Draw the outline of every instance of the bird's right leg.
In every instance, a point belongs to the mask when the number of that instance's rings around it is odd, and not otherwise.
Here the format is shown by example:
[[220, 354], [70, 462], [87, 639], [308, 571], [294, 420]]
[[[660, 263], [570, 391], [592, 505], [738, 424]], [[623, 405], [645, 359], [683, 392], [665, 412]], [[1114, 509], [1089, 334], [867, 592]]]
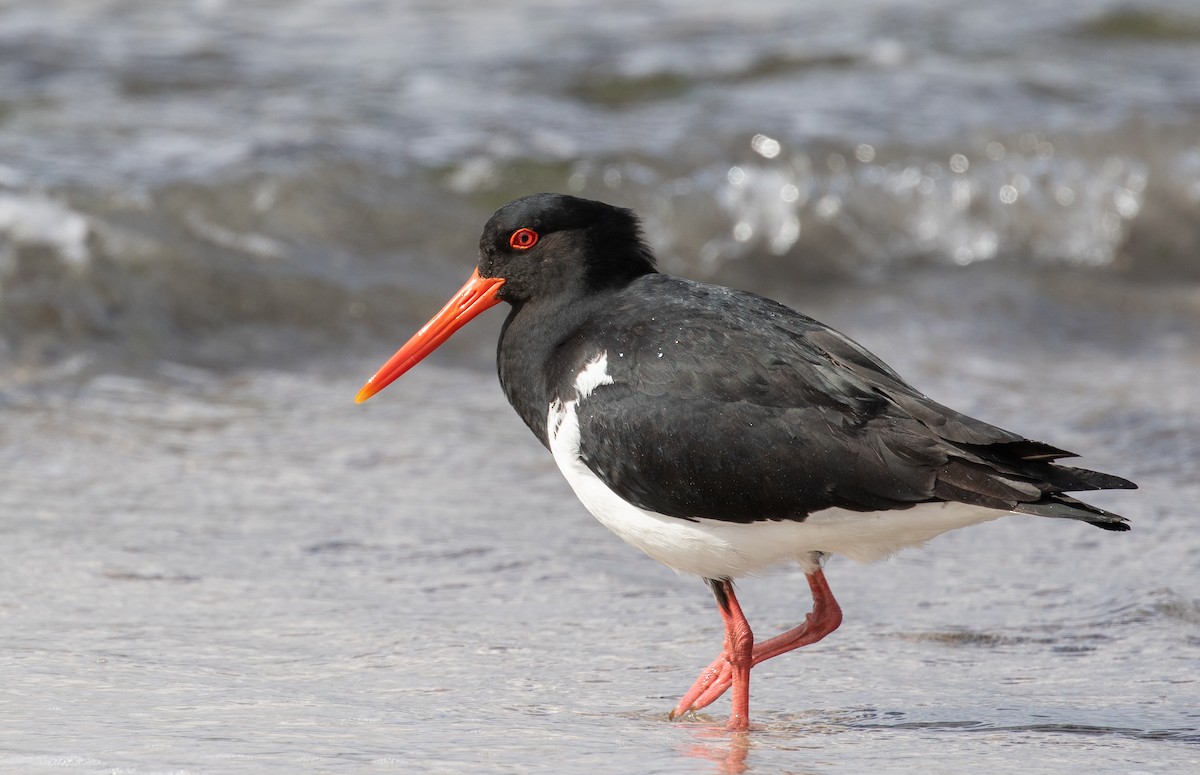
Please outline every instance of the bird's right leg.
[[733, 583], [730, 579], [704, 579], [713, 592], [725, 625], [725, 639], [721, 655], [707, 668], [703, 671], [690, 691], [670, 715], [672, 719], [684, 712], [679, 710], [692, 704], [688, 699], [694, 694], [699, 694], [715, 682], [724, 679], [722, 693], [732, 685], [734, 690], [732, 708], [728, 726], [734, 730], [746, 730], [749, 724], [749, 680], [753, 659], [754, 645], [753, 634], [734, 592]]

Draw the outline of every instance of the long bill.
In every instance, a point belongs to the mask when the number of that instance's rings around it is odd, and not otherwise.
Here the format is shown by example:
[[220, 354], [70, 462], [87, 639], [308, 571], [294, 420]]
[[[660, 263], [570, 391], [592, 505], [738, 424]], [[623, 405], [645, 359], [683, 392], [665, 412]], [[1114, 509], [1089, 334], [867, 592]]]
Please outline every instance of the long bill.
[[364, 402], [402, 375], [450, 338], [452, 334], [483, 311], [501, 302], [496, 294], [505, 281], [501, 278], [482, 278], [477, 268], [466, 283], [435, 316], [431, 319], [406, 343], [369, 379], [356, 396], [356, 403]]

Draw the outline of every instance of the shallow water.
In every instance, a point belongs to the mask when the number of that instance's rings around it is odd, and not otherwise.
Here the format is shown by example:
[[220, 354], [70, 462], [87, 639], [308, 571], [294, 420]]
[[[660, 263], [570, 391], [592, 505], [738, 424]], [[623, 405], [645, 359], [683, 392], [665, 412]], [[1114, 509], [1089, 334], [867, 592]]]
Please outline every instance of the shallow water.
[[[1200, 761], [1200, 605], [1195, 586], [1200, 550], [1191, 507], [1200, 494], [1193, 476], [1200, 414], [1184, 381], [1198, 366], [1194, 347], [1114, 367], [1102, 391], [1092, 376], [1112, 355], [1095, 343], [1070, 355], [1027, 352], [1022, 369], [1043, 375], [1036, 389], [986, 356], [954, 375], [939, 372], [958, 355], [916, 354], [906, 370], [933, 395], [1069, 448], [1090, 450], [1085, 463], [1139, 480], [1140, 491], [1096, 494], [1093, 501], [1131, 516], [1134, 532], [1111, 535], [1080, 524], [1015, 517], [939, 538], [931, 546], [870, 567], [834, 559], [827, 572], [847, 614], [845, 625], [824, 643], [762, 665], [753, 674], [754, 733], [743, 739], [721, 731], [726, 701], [701, 718], [671, 724], [665, 712], [720, 646], [720, 622], [706, 589], [629, 550], [589, 517], [562, 482], [549, 457], [508, 409], [490, 372], [426, 364], [364, 407], [349, 402], [369, 361], [329, 360], [321, 368], [226, 375], [164, 364], [154, 376], [94, 378], [70, 393], [52, 388], [9, 391], [3, 413], [5, 563], [0, 568], [5, 656], [0, 672], [0, 769], [16, 772], [314, 771], [547, 772], [855, 772], [867, 767], [959, 771], [985, 756], [995, 772], [1180, 772]], [[788, 570], [742, 583], [744, 603], [760, 634], [791, 627], [808, 608], [802, 574]], [[885, 327], [859, 335], [883, 352], [905, 343]], [[962, 351], [967, 328], [942, 342], [950, 354]]]
[[[1107, 11], [1087, 2], [866, 4], [661, 2], [590, 9], [575, 3], [198, 2], [173, 6], [122, 0], [0, 4], [0, 772], [48, 772], [963, 772], [1185, 772], [1200, 769], [1200, 482], [1200, 236], [1195, 215], [1200, 204], [1200, 28], [1191, 3], [1140, 3]], [[1133, 532], [1115, 535], [1078, 524], [1016, 516], [961, 532], [871, 567], [834, 559], [826, 570], [847, 620], [827, 641], [755, 669], [750, 735], [725, 733], [726, 699], [701, 716], [670, 723], [665, 714], [720, 647], [721, 626], [708, 590], [628, 549], [587, 515], [500, 394], [490, 362], [501, 313], [491, 314], [364, 407], [351, 402], [363, 379], [466, 278], [482, 219], [507, 198], [541, 189], [573, 191], [637, 208], [666, 269], [769, 293], [853, 335], [938, 401], [1085, 456], [1080, 464], [1135, 479], [1142, 489], [1088, 498], [1133, 520]], [[788, 568], [739, 586], [750, 619], [762, 637], [795, 625], [809, 605], [802, 574]]]

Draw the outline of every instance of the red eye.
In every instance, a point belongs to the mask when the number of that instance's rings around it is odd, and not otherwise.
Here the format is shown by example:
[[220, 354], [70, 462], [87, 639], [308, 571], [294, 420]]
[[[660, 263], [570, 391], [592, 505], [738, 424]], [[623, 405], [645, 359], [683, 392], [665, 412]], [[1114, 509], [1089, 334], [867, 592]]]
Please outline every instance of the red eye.
[[539, 236], [536, 232], [528, 228], [521, 228], [514, 232], [510, 238], [509, 243], [512, 248], [520, 250], [526, 250], [531, 248], [538, 242]]

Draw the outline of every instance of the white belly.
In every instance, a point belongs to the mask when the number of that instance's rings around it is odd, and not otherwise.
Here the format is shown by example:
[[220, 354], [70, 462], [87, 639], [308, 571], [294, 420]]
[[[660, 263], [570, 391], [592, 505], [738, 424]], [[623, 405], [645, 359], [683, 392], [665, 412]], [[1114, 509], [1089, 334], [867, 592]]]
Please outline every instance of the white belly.
[[576, 409], [577, 401], [554, 401], [548, 409], [549, 446], [560, 469], [582, 504], [603, 524], [625, 541], [671, 568], [709, 578], [735, 578], [790, 561], [799, 562], [807, 572], [816, 568], [816, 552], [838, 554], [863, 563], [885, 558], [902, 549], [923, 544], [941, 533], [995, 519], [1010, 512], [954, 503], [919, 504], [908, 510], [866, 513], [833, 508], [811, 514], [805, 521], [769, 520], [745, 524], [702, 518], [691, 521], [640, 508], [619, 497], [588, 468], [580, 456], [580, 431]]

